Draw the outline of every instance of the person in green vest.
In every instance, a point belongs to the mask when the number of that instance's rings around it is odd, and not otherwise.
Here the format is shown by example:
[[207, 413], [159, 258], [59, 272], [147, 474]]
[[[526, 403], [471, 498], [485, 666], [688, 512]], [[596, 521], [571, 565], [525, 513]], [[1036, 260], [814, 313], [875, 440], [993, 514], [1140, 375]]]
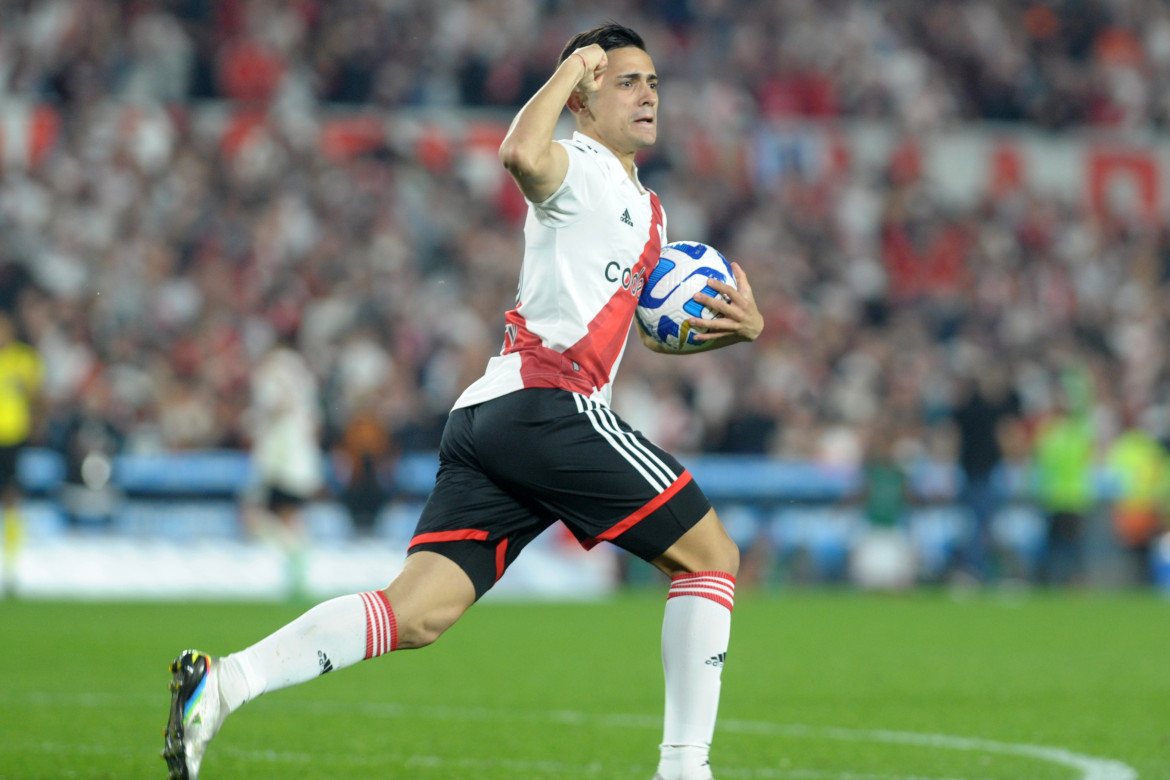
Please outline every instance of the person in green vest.
[[895, 447], [900, 431], [895, 423], [883, 421], [875, 424], [868, 433], [865, 458], [860, 471], [860, 482], [855, 500], [860, 505], [866, 524], [851, 552], [849, 565], [851, 580], [864, 589], [899, 590], [913, 586], [917, 578], [917, 561], [908, 533], [907, 525], [913, 499], [908, 471], [895, 452]]
[[865, 518], [871, 527], [885, 530], [901, 528], [905, 524], [910, 502], [910, 492], [908, 475], [902, 463], [898, 461], [893, 452], [893, 429], [880, 429], [871, 443], [869, 452], [862, 468], [862, 497]]
[[1084, 544], [1085, 526], [1096, 501], [1092, 475], [1095, 453], [1096, 439], [1091, 415], [1092, 397], [1089, 376], [1082, 370], [1071, 370], [1063, 374], [1056, 408], [1053, 414], [1040, 425], [1034, 440], [1033, 461], [1036, 495], [1047, 522], [1047, 550], [1041, 566], [1040, 581], [1047, 585], [1063, 585], [1084, 583], [1086, 573]]

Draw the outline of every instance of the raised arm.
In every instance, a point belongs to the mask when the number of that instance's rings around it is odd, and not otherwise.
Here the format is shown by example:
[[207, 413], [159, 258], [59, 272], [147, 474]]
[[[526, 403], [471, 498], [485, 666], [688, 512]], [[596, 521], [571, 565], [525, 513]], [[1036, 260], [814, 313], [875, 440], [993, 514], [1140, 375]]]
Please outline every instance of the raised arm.
[[552, 195], [562, 184], [568, 168], [568, 156], [563, 147], [553, 141], [556, 124], [567, 102], [572, 111], [583, 110], [582, 93], [595, 91], [607, 65], [607, 53], [598, 45], [594, 44], [575, 51], [561, 63], [550, 78], [525, 105], [515, 117], [499, 150], [499, 157], [503, 165], [513, 177], [527, 199], [539, 203]]

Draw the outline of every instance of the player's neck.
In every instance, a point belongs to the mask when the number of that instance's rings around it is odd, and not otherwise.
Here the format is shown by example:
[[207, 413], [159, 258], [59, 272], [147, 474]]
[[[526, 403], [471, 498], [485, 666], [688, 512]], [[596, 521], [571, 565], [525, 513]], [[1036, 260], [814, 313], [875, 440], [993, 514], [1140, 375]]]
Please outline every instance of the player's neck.
[[622, 166], [631, 180], [641, 188], [641, 186], [637, 178], [635, 161], [636, 151], [623, 151], [616, 149], [595, 133], [588, 129], [581, 129], [578, 131], [611, 152]]

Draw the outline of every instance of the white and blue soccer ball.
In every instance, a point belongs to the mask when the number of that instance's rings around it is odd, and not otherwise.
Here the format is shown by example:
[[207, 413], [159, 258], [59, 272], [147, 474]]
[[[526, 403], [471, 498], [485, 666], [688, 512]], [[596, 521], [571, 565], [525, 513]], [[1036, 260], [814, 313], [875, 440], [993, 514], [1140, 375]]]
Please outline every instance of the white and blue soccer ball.
[[699, 291], [714, 298], [720, 294], [707, 284], [710, 278], [718, 279], [733, 287], [737, 286], [729, 263], [719, 251], [703, 243], [682, 241], [671, 243], [663, 247], [657, 264], [649, 276], [640, 294], [636, 317], [639, 327], [655, 341], [673, 351], [690, 352], [702, 348], [706, 343], [694, 340], [694, 334], [687, 320], [691, 318], [714, 319], [723, 316], [692, 299]]

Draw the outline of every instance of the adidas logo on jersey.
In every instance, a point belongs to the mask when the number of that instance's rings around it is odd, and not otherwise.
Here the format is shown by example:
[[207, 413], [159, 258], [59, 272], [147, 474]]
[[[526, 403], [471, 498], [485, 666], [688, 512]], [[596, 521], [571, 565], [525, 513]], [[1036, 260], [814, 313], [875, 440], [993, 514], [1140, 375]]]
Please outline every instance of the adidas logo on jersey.
[[724, 666], [726, 652], [722, 652], [708, 659], [704, 664], [720, 668]]
[[320, 671], [319, 674], [324, 674], [333, 670], [333, 666], [329, 658], [324, 652], [319, 650], [318, 653], [318, 659]]
[[632, 227], [634, 224], [627, 208], [623, 213], [620, 219], [625, 224]]

